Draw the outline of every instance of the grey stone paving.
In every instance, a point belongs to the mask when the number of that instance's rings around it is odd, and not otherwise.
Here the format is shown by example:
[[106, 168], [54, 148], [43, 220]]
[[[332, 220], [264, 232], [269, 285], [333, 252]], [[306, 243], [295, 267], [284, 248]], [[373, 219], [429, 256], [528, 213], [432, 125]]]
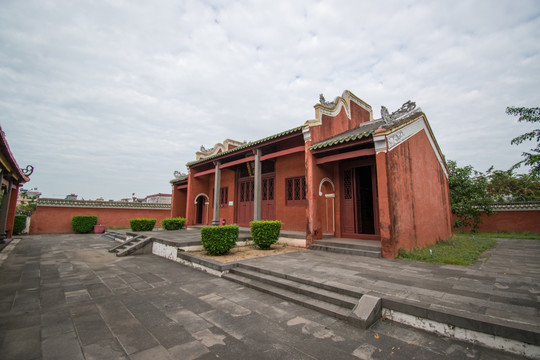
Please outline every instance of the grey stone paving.
[[[381, 321], [368, 330], [362, 330], [314, 311], [152, 255], [144, 255], [119, 258], [107, 251], [114, 243], [97, 235], [25, 236], [7, 257], [0, 268], [0, 358], [5, 359], [215, 359], [389, 359], [516, 359], [516, 356], [445, 338], [387, 321]], [[497, 283], [504, 285], [505, 274]]]
[[467, 314], [472, 318], [479, 314], [489, 316], [509, 324], [517, 324], [540, 333], [540, 241], [499, 239], [496, 247], [486, 252], [480, 260], [471, 266], [442, 265], [363, 257], [315, 251], [307, 251], [249, 260], [243, 262], [262, 268], [281, 272], [292, 275], [338, 286], [353, 287], [364, 292], [387, 298], [402, 299], [410, 303], [422, 304], [425, 308], [437, 308]]

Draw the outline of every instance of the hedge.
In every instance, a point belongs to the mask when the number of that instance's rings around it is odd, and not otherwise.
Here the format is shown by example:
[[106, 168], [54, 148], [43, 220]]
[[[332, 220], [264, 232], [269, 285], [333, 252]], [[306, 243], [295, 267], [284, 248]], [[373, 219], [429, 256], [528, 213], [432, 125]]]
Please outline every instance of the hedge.
[[15, 215], [14, 226], [13, 230], [13, 234], [17, 235], [24, 231], [26, 224], [27, 215]]
[[162, 225], [163, 229], [168, 230], [178, 230], [183, 228], [186, 221], [186, 219], [181, 217], [177, 217], [179, 218], [166, 218], [162, 220]]
[[257, 244], [261, 249], [265, 250], [270, 249], [271, 245], [275, 244], [278, 240], [280, 233], [281, 225], [282, 225], [281, 221], [251, 221], [250, 224], [251, 235], [255, 244]]
[[132, 231], [152, 231], [154, 227], [157, 220], [158, 219], [152, 218], [137, 218], [135, 219], [129, 219], [130, 226]]
[[80, 233], [88, 233], [92, 231], [94, 225], [97, 225], [98, 217], [96, 216], [92, 216], [88, 215], [90, 216], [73, 216], [72, 219], [72, 227], [75, 232]]
[[239, 234], [239, 225], [226, 225], [222, 226], [203, 227], [201, 230], [201, 240], [203, 247], [209, 255], [222, 255], [228, 253], [236, 244]]

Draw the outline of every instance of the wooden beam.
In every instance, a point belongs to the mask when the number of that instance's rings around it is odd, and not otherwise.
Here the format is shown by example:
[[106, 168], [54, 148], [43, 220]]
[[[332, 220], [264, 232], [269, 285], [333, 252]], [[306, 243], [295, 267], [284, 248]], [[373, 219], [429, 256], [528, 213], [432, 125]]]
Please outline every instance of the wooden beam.
[[315, 159], [315, 163], [318, 165], [330, 162], [332, 162], [359, 157], [375, 155], [375, 148], [370, 148], [368, 149], [363, 149], [344, 153], [327, 156]]
[[175, 188], [178, 190], [187, 189], [188, 185], [187, 184], [185, 185], [180, 185]]
[[197, 173], [198, 174], [194, 174], [194, 178], [195, 178], [206, 175], [210, 174], [215, 172], [215, 168], [213, 168], [211, 169]]
[[225, 163], [221, 165], [220, 164], [220, 169], [222, 169], [236, 165], [244, 163], [251, 161], [254, 161], [254, 156], [249, 156], [249, 157]]
[[277, 157], [305, 151], [305, 146], [299, 146], [295, 147], [279, 151], [261, 156], [261, 161], [262, 161], [270, 159]]
[[[305, 146], [298, 146], [295, 147], [279, 151], [261, 156], [261, 161], [268, 160], [274, 158], [291, 154], [305, 151]], [[250, 156], [248, 157], [221, 164], [220, 169], [227, 168], [236, 165], [256, 160], [254, 156]], [[195, 178], [206, 175], [214, 173], [216, 169], [211, 169], [209, 170], [203, 171], [194, 175]]]

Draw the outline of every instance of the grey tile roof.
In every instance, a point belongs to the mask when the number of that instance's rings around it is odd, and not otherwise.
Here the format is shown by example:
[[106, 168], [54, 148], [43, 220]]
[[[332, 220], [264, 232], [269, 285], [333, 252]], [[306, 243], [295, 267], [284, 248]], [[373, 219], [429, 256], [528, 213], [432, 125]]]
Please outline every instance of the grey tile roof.
[[312, 145], [309, 148], [309, 150], [316, 150], [320, 149], [361, 139], [365, 137], [372, 136], [375, 130], [381, 127], [384, 123], [382, 119], [378, 119], [376, 120], [370, 121], [362, 124], [358, 127], [347, 131], [337, 135], [331, 138]]
[[170, 209], [172, 205], [168, 204], [144, 203], [134, 203], [115, 201], [102, 201], [80, 200], [54, 199], [50, 198], [39, 198], [36, 206], [47, 206], [68, 207], [113, 208], [125, 208], [166, 209]]
[[514, 203], [497, 203], [492, 205], [492, 209], [495, 211], [508, 211], [531, 210], [540, 210], [540, 202], [516, 202]]
[[184, 176], [170, 180], [170, 183], [173, 184], [179, 182], [184, 181], [188, 179], [188, 175], [186, 175]]

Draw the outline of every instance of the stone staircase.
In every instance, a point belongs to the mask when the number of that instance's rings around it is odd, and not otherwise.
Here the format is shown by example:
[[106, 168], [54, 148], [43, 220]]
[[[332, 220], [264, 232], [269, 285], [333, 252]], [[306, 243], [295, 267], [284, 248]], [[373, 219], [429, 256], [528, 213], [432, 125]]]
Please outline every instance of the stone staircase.
[[379, 258], [381, 257], [381, 246], [380, 241], [348, 239], [342, 239], [334, 238], [332, 239], [315, 241], [309, 248], [313, 250], [319, 250], [352, 255], [365, 256]]
[[381, 317], [381, 300], [378, 298], [326, 284], [317, 283], [306, 279], [283, 274], [242, 263], [240, 263], [221, 276], [224, 278], [254, 289], [279, 297], [286, 300], [320, 312], [352, 323], [363, 328], [367, 328]]
[[139, 235], [129, 238], [122, 243], [108, 250], [109, 252], [114, 253], [119, 257], [129, 255], [140, 249], [144, 248], [148, 244], [152, 242], [152, 238], [144, 235]]

